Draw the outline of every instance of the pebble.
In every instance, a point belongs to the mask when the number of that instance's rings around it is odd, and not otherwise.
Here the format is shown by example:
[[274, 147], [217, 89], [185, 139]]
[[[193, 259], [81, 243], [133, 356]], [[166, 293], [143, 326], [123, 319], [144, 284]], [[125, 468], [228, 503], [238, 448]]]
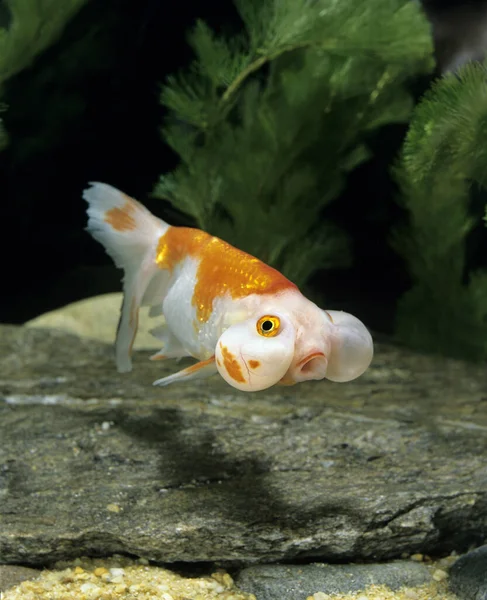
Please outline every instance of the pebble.
[[439, 569], [437, 569], [434, 571], [432, 576], [435, 581], [441, 581], [445, 579], [447, 579], [448, 575], [446, 571]]
[[125, 576], [125, 570], [122, 568], [111, 568], [109, 571], [112, 578], [117, 578]]
[[92, 583], [85, 583], [80, 586], [80, 591], [85, 594], [94, 595], [98, 595], [100, 590], [99, 586], [96, 585]]

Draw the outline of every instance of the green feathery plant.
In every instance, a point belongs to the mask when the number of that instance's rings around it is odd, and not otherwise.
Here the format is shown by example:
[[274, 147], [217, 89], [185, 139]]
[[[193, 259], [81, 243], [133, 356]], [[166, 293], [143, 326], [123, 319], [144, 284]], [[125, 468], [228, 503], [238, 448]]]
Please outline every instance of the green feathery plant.
[[[4, 0], [5, 16], [9, 22], [0, 27], [0, 97], [2, 92], [2, 87], [6, 81], [30, 65], [36, 57], [56, 40], [67, 23], [88, 0]], [[7, 144], [7, 137], [0, 117], [0, 149]], [[0, 105], [0, 111], [5, 109]]]
[[447, 75], [436, 82], [415, 110], [396, 172], [402, 195], [400, 200], [409, 212], [409, 225], [394, 234], [393, 246], [404, 258], [413, 279], [413, 286], [401, 300], [398, 307], [397, 334], [400, 339], [414, 347], [464, 357], [487, 359], [487, 271], [465, 274], [465, 239], [477, 221], [469, 211], [469, 192], [473, 183], [485, 187], [487, 183], [487, 73], [485, 65], [472, 64], [462, 68], [456, 75]]
[[322, 209], [341, 193], [348, 173], [369, 156], [365, 136], [385, 124], [408, 121], [414, 103], [405, 85], [412, 76], [430, 71], [433, 65], [430, 28], [417, 3], [403, 0], [235, 0], [245, 28], [243, 34], [227, 39], [216, 36], [206, 24], [199, 22], [188, 38], [196, 57], [187, 72], [169, 78], [162, 91], [162, 103], [170, 112], [163, 136], [180, 157], [180, 164], [173, 172], [162, 176], [154, 194], [191, 217], [197, 226], [223, 238], [279, 268], [299, 285], [305, 282], [315, 269], [346, 266], [350, 260], [350, 244], [344, 232], [322, 217]]

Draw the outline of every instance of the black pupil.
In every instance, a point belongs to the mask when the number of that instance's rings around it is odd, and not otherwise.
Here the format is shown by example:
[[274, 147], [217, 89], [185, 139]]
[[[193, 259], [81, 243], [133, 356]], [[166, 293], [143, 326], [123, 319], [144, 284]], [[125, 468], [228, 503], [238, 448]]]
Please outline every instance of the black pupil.
[[262, 323], [262, 329], [265, 331], [269, 331], [273, 328], [273, 324], [272, 321], [267, 320]]

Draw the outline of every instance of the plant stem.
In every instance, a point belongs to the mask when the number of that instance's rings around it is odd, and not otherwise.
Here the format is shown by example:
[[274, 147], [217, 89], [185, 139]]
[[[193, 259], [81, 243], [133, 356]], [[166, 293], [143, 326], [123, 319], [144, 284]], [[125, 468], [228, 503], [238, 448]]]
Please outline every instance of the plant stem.
[[223, 94], [221, 99], [222, 103], [226, 103], [247, 77], [259, 69], [265, 64], [273, 57], [268, 55], [267, 56], [263, 56], [258, 59], [254, 61], [243, 70], [234, 80]]

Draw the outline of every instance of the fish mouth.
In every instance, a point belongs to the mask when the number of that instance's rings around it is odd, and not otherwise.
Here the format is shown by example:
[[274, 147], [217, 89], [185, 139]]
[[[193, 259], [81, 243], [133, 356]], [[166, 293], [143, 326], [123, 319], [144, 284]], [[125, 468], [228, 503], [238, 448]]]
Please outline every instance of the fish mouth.
[[297, 363], [296, 367], [297, 367], [296, 377], [298, 381], [303, 381], [312, 379], [319, 380], [324, 378], [327, 370], [328, 362], [323, 352], [316, 351], [309, 354]]

